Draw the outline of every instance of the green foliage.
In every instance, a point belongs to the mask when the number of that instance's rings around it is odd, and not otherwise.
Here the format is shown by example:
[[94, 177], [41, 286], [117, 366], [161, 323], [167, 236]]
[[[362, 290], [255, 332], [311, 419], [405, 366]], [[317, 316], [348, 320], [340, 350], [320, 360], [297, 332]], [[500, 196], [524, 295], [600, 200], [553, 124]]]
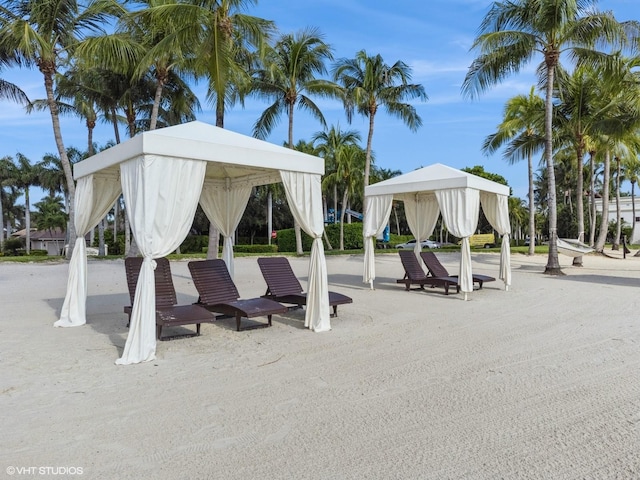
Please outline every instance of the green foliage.
[[233, 249], [235, 253], [278, 253], [278, 245], [257, 245], [235, 245]]
[[[363, 246], [362, 223], [356, 222], [358, 223], [344, 224], [344, 246], [345, 250], [361, 249]], [[340, 224], [332, 224], [326, 226], [325, 229], [330, 242], [334, 249], [339, 248], [340, 228]]]
[[200, 253], [206, 251], [204, 250], [208, 247], [209, 235], [188, 235], [182, 243], [180, 247], [180, 253]]
[[[124, 255], [125, 251], [125, 237], [124, 233], [117, 235], [116, 241], [114, 241], [112, 229], [105, 229], [104, 234], [105, 245], [107, 245], [109, 255]], [[98, 242], [99, 242], [97, 234], [92, 246], [97, 247], [99, 246]]]
[[[277, 247], [279, 252], [296, 252], [296, 248], [295, 233], [293, 228], [289, 228], [291, 229], [278, 230], [276, 239]], [[302, 230], [302, 245], [304, 251], [310, 251], [312, 242], [312, 239]]]
[[10, 238], [4, 241], [4, 254], [9, 255], [15, 256], [19, 255], [19, 250], [22, 250], [24, 253], [24, 244], [22, 240], [18, 238]]
[[30, 255], [35, 256], [47, 256], [48, 254], [47, 250], [37, 249], [34, 249], [30, 250]]

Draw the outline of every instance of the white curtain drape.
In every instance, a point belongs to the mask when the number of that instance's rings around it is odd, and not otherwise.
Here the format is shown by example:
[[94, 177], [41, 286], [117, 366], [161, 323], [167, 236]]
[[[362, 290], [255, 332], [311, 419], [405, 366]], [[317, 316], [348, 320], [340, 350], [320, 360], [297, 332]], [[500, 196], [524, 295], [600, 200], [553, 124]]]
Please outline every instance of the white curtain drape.
[[418, 259], [421, 249], [421, 241], [428, 239], [432, 234], [440, 214], [438, 202], [435, 195], [414, 194], [412, 195], [405, 195], [404, 200], [405, 212], [408, 225], [416, 240], [416, 244], [414, 248], [414, 252]]
[[364, 218], [363, 233], [364, 255], [364, 260], [363, 283], [369, 283], [371, 289], [373, 289], [373, 282], [375, 279], [375, 239], [382, 233], [388, 222], [391, 212], [393, 199], [393, 195], [378, 195], [376, 196], [370, 196], [365, 198], [365, 210], [366, 214]]
[[460, 287], [467, 300], [467, 294], [473, 291], [473, 284], [469, 238], [473, 234], [478, 222], [480, 203], [479, 191], [474, 189], [462, 188], [439, 190], [435, 192], [446, 227], [453, 235], [462, 239], [459, 278]]
[[118, 178], [114, 176], [88, 175], [77, 180], [74, 205], [74, 218], [77, 235], [69, 266], [69, 274], [66, 293], [59, 320], [53, 324], [57, 327], [69, 327], [82, 325], [86, 324], [87, 270], [85, 235], [101, 221], [121, 193], [121, 186]]
[[280, 173], [289, 206], [294, 217], [303, 230], [313, 238], [310, 259], [307, 295], [307, 303], [305, 315], [305, 326], [316, 332], [330, 331], [330, 312], [328, 286], [327, 269], [322, 240], [322, 236], [324, 229], [323, 210], [320, 175], [289, 171], [281, 171]]
[[134, 237], [144, 259], [141, 268], [136, 289], [136, 294], [130, 318], [130, 327], [122, 357], [116, 360], [116, 364], [130, 364], [153, 360], [155, 356], [156, 343], [155, 332], [155, 280], [154, 275], [155, 263], [153, 259], [165, 256], [177, 248], [188, 233], [193, 220], [202, 188], [207, 162], [146, 155], [121, 164], [121, 180], [125, 203], [129, 216]]
[[226, 264], [232, 279], [234, 279], [233, 235], [239, 223], [246, 208], [252, 189], [251, 185], [232, 186], [229, 178], [227, 178], [224, 185], [206, 180], [204, 183], [200, 199], [200, 204], [208, 218], [216, 227], [224, 237], [223, 245], [222, 258]]
[[486, 218], [497, 232], [502, 236], [499, 278], [505, 283], [505, 290], [507, 290], [511, 284], [510, 249], [510, 224], [508, 206], [508, 197], [505, 195], [500, 195], [488, 192], [482, 191], [480, 195], [481, 204]]

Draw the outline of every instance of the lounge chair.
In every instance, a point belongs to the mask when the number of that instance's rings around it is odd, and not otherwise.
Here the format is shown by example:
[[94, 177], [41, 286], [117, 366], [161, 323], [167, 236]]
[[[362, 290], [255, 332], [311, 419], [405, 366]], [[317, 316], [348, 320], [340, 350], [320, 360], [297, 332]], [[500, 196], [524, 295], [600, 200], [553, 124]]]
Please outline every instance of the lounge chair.
[[[420, 253], [422, 259], [428, 269], [430, 275], [435, 277], [450, 276], [446, 268], [441, 263], [434, 252], [426, 251]], [[479, 289], [482, 289], [484, 281], [485, 282], [495, 281], [495, 278], [490, 276], [477, 274], [473, 274], [473, 282], [479, 284]], [[457, 274], [451, 277], [458, 279]]]
[[[195, 305], [178, 305], [176, 293], [172, 278], [169, 261], [165, 258], [156, 259], [155, 280], [156, 302], [156, 332], [158, 341], [191, 336], [200, 336], [200, 323], [210, 323], [215, 320], [215, 316], [205, 308]], [[125, 262], [125, 269], [128, 288], [131, 302], [131, 306], [124, 306], [124, 312], [130, 317], [135, 296], [135, 292], [143, 258], [139, 257], [126, 257]], [[162, 338], [162, 331], [163, 327], [190, 325], [196, 324], [196, 334], [178, 335]]]
[[210, 311], [236, 317], [236, 330], [241, 331], [241, 321], [242, 317], [249, 318], [267, 316], [268, 323], [243, 328], [245, 329], [272, 326], [272, 315], [286, 313], [288, 309], [279, 303], [269, 299], [263, 298], [239, 299], [239, 293], [223, 260], [219, 259], [196, 261], [189, 262], [188, 266], [195, 286], [200, 296], [198, 303]]
[[[261, 297], [271, 299], [284, 304], [295, 304], [298, 308], [307, 304], [307, 293], [303, 292], [303, 288], [294, 273], [287, 258], [285, 257], [265, 257], [258, 259], [258, 264], [267, 285], [267, 292]], [[329, 305], [334, 308], [331, 317], [336, 317], [338, 305], [353, 303], [353, 299], [340, 293], [329, 291]]]
[[457, 278], [448, 275], [440, 276], [428, 276], [424, 271], [413, 251], [405, 250], [399, 250], [401, 261], [405, 271], [405, 275], [402, 279], [398, 279], [396, 283], [403, 283], [408, 291], [412, 285], [418, 285], [419, 289], [424, 289], [425, 284], [433, 288], [438, 287], [443, 287], [446, 295], [449, 295], [449, 288], [453, 285], [456, 289], [456, 293], [459, 293], [460, 289]]

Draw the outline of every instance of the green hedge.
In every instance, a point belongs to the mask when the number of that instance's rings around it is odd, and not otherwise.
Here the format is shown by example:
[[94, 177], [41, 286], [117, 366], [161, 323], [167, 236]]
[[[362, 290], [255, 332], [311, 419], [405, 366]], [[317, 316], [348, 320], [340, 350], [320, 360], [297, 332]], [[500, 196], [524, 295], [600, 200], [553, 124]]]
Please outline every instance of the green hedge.
[[[344, 248], [347, 250], [355, 250], [363, 248], [362, 223], [358, 222], [350, 224], [344, 224]], [[293, 228], [277, 231], [277, 243], [279, 252], [296, 252], [295, 232]], [[340, 224], [331, 224], [325, 226], [325, 231], [333, 249], [339, 249], [340, 229]], [[310, 236], [302, 231], [302, 237], [303, 251], [311, 251], [312, 240]]]
[[261, 245], [235, 245], [233, 249], [237, 253], [278, 253], [278, 245], [265, 245], [259, 244]]

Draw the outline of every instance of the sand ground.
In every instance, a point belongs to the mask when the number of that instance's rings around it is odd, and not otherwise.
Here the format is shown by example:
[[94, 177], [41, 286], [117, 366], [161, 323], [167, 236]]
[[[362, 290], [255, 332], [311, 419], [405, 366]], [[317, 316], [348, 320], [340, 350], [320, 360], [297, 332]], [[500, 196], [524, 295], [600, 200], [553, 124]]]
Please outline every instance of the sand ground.
[[[317, 334], [303, 328], [302, 310], [275, 317], [272, 328], [235, 332], [233, 320], [202, 326], [202, 336], [158, 343], [157, 360], [133, 366], [115, 366], [128, 334], [122, 307], [129, 303], [122, 261], [89, 261], [88, 325], [76, 328], [54, 329], [66, 289], [67, 264], [0, 264], [0, 410], [2, 414], [0, 441], [0, 478], [198, 479], [640, 479], [640, 258], [614, 259], [588, 255], [582, 268], [572, 267], [569, 257], [561, 257], [565, 277], [543, 276], [546, 256], [513, 255], [513, 287], [505, 293], [501, 280], [487, 284], [465, 302], [460, 295], [442, 295], [442, 290], [406, 291], [395, 281], [404, 274], [397, 254], [378, 255], [376, 290], [362, 284], [362, 256], [327, 257], [330, 288], [353, 297], [353, 304], [341, 306], [330, 332]], [[236, 282], [243, 298], [258, 296], [266, 290], [255, 258], [236, 259]], [[197, 299], [185, 262], [171, 262], [180, 303]], [[474, 272], [497, 276], [497, 254], [473, 254]], [[293, 268], [306, 287], [307, 259], [291, 258]], [[456, 271], [458, 254], [438, 254], [450, 271]]]

